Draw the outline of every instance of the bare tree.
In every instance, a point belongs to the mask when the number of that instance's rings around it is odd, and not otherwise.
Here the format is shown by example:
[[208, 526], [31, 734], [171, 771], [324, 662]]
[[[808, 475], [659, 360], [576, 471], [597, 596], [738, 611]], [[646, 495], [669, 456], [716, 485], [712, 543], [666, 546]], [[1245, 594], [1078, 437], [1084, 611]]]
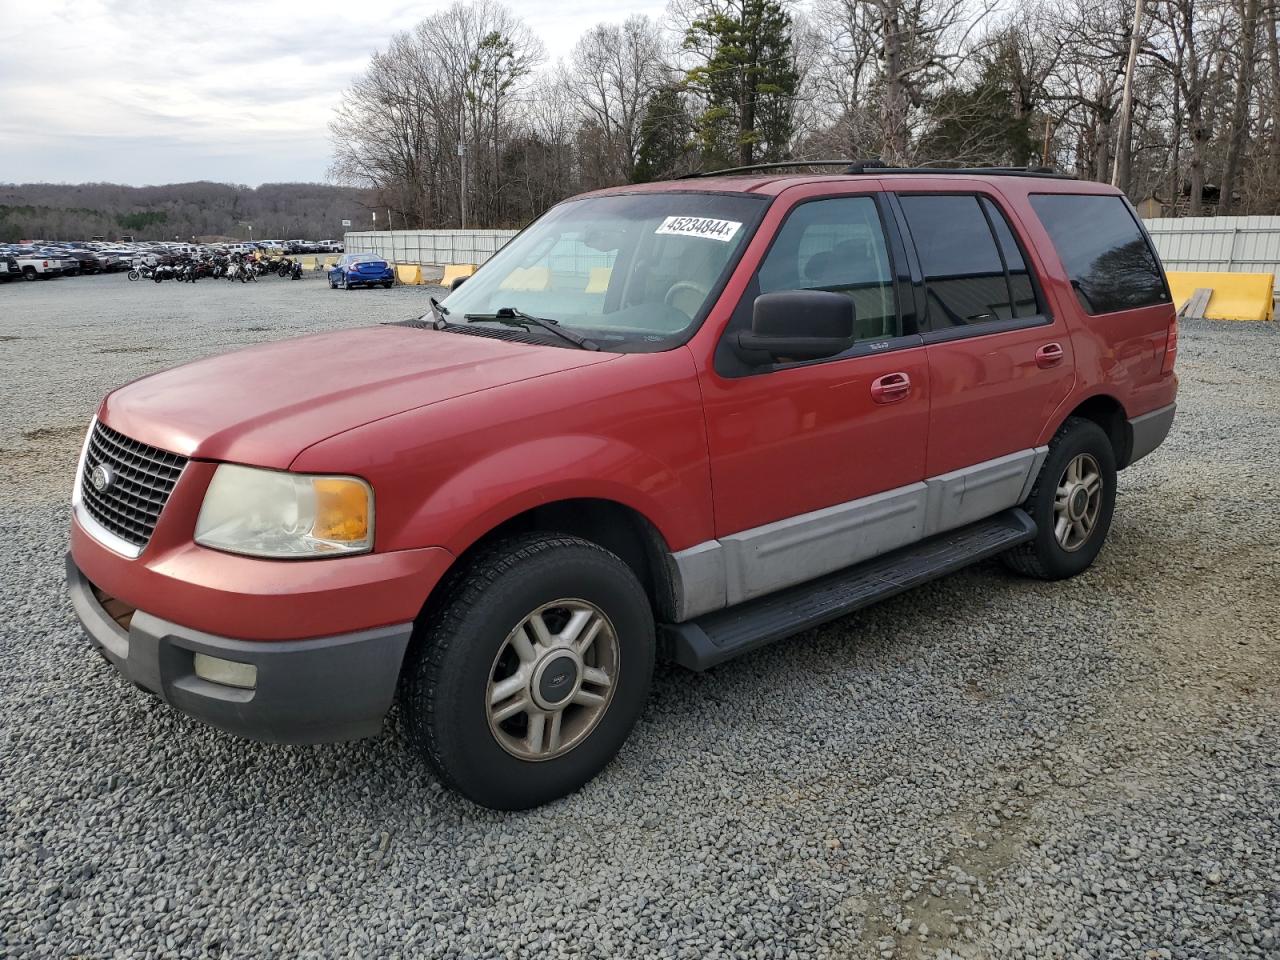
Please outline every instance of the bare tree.
[[1206, 99], [1223, 39], [1220, 10], [1201, 0], [1165, 0], [1152, 6], [1153, 19], [1165, 29], [1145, 51], [1165, 68], [1170, 82], [1178, 88], [1185, 113], [1185, 127], [1190, 146], [1188, 165], [1188, 215], [1197, 216], [1202, 214], [1205, 180], [1205, 154], [1212, 132], [1206, 116]]
[[821, 0], [815, 9], [814, 20], [824, 25], [833, 42], [822, 85], [835, 94], [845, 106], [844, 121], [859, 140], [874, 130], [873, 151], [892, 164], [912, 161], [912, 138], [922, 125], [930, 97], [946, 81], [955, 77], [974, 51], [977, 39], [995, 5], [967, 0]]
[[600, 185], [628, 182], [634, 178], [639, 149], [641, 125], [647, 103], [653, 94], [668, 78], [662, 63], [667, 59], [662, 33], [657, 24], [646, 16], [634, 15], [621, 24], [598, 24], [584, 34], [573, 51], [571, 87], [583, 121], [597, 128], [605, 151]]
[[1256, 43], [1259, 23], [1260, 0], [1236, 0], [1235, 11], [1239, 18], [1240, 34], [1240, 46], [1235, 68], [1236, 85], [1233, 100], [1229, 139], [1220, 187], [1219, 215], [1230, 214], [1242, 156], [1245, 150], [1248, 131], [1248, 114], [1253, 85]]

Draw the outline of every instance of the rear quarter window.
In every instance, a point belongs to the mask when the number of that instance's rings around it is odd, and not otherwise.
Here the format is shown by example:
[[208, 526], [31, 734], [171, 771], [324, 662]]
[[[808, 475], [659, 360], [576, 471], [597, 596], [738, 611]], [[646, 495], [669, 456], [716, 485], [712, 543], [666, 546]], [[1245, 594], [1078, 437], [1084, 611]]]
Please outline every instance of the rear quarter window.
[[1158, 260], [1124, 199], [1117, 196], [1094, 196], [1063, 194], [1031, 195], [1031, 204], [1054, 244], [1082, 308], [1091, 316], [1166, 303], [1170, 297]]

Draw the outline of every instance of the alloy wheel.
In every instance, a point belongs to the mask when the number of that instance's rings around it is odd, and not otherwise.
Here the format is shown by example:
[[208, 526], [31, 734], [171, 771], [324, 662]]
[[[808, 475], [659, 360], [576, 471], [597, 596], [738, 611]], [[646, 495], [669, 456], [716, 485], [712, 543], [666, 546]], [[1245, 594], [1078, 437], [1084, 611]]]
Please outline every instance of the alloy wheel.
[[1081, 548], [1088, 540], [1096, 526], [1101, 509], [1104, 483], [1101, 470], [1095, 458], [1087, 453], [1080, 453], [1069, 462], [1057, 485], [1054, 502], [1054, 531], [1057, 542], [1066, 551], [1073, 552]]
[[618, 681], [619, 653], [617, 633], [605, 613], [595, 605], [582, 599], [560, 599], [536, 608], [505, 639], [494, 660], [486, 690], [486, 707], [491, 733], [506, 752], [522, 760], [543, 761], [564, 755], [584, 740], [598, 724], [608, 708]]

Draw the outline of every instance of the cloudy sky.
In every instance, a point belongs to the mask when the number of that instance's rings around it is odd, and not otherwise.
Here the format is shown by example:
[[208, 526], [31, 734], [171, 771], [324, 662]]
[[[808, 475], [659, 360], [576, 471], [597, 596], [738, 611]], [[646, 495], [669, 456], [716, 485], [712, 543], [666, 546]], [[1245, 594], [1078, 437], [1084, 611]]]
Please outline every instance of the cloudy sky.
[[[5, 94], [0, 116], [0, 182], [115, 182], [139, 185], [207, 179], [243, 183], [326, 180], [330, 151], [326, 126], [340, 92], [396, 30], [406, 28], [447, 3], [394, 0], [306, 0], [296, 3], [267, 0], [220, 0], [200, 4], [185, 0], [0, 0], [0, 88]], [[583, 29], [602, 20], [621, 20], [634, 11], [659, 15], [666, 4], [641, 0], [510, 0], [508, 4], [541, 37], [551, 59], [565, 56]]]

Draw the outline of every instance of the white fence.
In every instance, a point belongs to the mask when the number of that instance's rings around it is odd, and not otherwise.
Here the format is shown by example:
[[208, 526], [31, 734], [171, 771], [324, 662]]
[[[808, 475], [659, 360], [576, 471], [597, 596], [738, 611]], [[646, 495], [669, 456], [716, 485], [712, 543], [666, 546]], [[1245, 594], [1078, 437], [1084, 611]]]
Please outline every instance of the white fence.
[[345, 234], [344, 245], [346, 253], [372, 253], [392, 262], [437, 266], [452, 264], [482, 264], [519, 231], [512, 230], [422, 230], [408, 231], [351, 232]]
[[[1236, 272], [1269, 272], [1280, 274], [1280, 217], [1200, 217], [1196, 218], [1158, 218], [1145, 221], [1167, 270], [1198, 270]], [[423, 230], [404, 231], [352, 232], [345, 235], [345, 251], [372, 253], [394, 262], [436, 266], [451, 264], [482, 264], [516, 234], [516, 230]]]
[[1167, 271], [1200, 271], [1280, 273], [1280, 217], [1268, 216], [1244, 217], [1157, 218], [1144, 221], [1151, 235]]

